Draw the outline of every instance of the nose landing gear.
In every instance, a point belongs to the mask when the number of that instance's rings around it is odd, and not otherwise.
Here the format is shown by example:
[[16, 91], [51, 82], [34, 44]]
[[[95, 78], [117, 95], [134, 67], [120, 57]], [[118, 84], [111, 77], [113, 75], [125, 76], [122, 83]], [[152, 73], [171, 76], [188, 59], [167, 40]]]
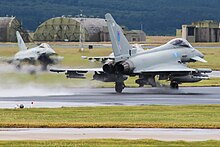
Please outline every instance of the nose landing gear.
[[179, 86], [177, 82], [173, 81], [171, 81], [170, 86], [171, 89], [175, 89], [178, 90], [179, 88]]

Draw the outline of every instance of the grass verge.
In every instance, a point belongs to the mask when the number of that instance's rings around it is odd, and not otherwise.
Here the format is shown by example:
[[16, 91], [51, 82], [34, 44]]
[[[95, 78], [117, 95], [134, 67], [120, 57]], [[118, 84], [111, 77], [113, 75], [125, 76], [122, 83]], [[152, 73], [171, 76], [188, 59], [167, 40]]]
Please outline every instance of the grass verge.
[[204, 141], [187, 142], [183, 141], [164, 141], [150, 140], [144, 139], [146, 140], [133, 140], [113, 139], [91, 139], [89, 140], [63, 140], [43, 141], [0, 141], [0, 146], [8, 146], [6, 147], [14, 146], [18, 146], [22, 147], [23, 146], [27, 147], [36, 146], [42, 146], [46, 147], [57, 146], [86, 146], [90, 147], [99, 146], [143, 146], [150, 146], [148, 147], [155, 146], [161, 146], [165, 147], [176, 146], [186, 147], [184, 146], [205, 146], [207, 147], [220, 146], [220, 141], [212, 141], [214, 140]]
[[[100, 87], [114, 87], [115, 84], [112, 82], [103, 82], [92, 80], [92, 74], [87, 74], [87, 79], [67, 79], [64, 74], [65, 73], [56, 74], [58, 73], [40, 73], [36, 75], [31, 75], [27, 73], [22, 73], [16, 72], [18, 73], [0, 73], [1, 79], [0, 78], [0, 83], [5, 83], [1, 85], [0, 85], [3, 89], [9, 87], [14, 84], [20, 85], [20, 87], [30, 84], [41, 86], [45, 86], [53, 88], [54, 87], [64, 87], [68, 88], [81, 87], [95, 87], [93, 88]], [[204, 86], [208, 87], [213, 86], [220, 86], [220, 78], [211, 78], [208, 80], [203, 80], [199, 82], [193, 83], [188, 83], [180, 84], [180, 86], [199, 87]], [[137, 77], [130, 77], [125, 81], [125, 85], [128, 87], [138, 87], [139, 85], [135, 83], [135, 80], [139, 77], [135, 76]], [[160, 81], [158, 82], [166, 86], [169, 86], [170, 82], [168, 81]], [[146, 86], [147, 89], [151, 86]]]
[[[1, 77], [0, 82], [5, 83], [13, 84], [14, 82], [21, 83], [28, 83], [33, 82], [36, 84], [42, 84], [48, 86], [53, 85], [57, 86], [70, 87], [84, 87], [89, 85], [85, 83], [91, 83], [89, 87], [113, 87], [115, 83], [104, 83], [91, 81], [92, 77], [91, 73], [88, 77], [90, 78], [87, 81], [83, 80], [72, 79], [70, 80], [65, 78], [64, 74], [39, 73], [35, 76], [30, 75], [13, 71], [9, 72], [4, 72], [0, 74]], [[87, 50], [84, 52], [79, 52], [78, 48], [73, 49], [71, 45], [65, 47], [59, 46], [55, 46], [56, 51], [59, 55], [64, 56], [64, 60], [60, 66], [60, 68], [64, 67], [75, 68], [83, 68], [102, 67], [102, 64], [98, 62], [91, 63], [90, 61], [82, 59], [81, 56], [104, 56], [108, 55], [112, 52], [112, 48], [95, 48], [92, 50]], [[191, 68], [210, 68], [214, 70], [220, 70], [220, 48], [205, 48], [203, 49], [198, 49], [205, 54], [206, 59], [209, 63], [202, 63], [198, 62], [189, 64]], [[211, 78], [210, 80], [206, 80], [196, 83], [183, 84], [183, 86], [220, 86], [220, 78]], [[10, 56], [14, 54], [18, 51], [17, 46], [0, 46], [0, 52], [1, 56]], [[138, 85], [134, 82], [136, 78], [130, 77], [126, 82], [127, 87], [137, 87]]]
[[206, 63], [199, 62], [193, 63], [190, 64], [190, 67], [195, 68], [211, 68], [213, 70], [220, 70], [220, 57], [219, 59], [220, 53], [220, 49], [218, 48], [202, 48], [204, 49], [199, 49], [205, 56], [205, 60], [209, 61]]
[[64, 108], [47, 108], [17, 109], [0, 109], [0, 119], [1, 117], [0, 127], [10, 127], [14, 128], [25, 127], [29, 128], [30, 127], [39, 128], [43, 127], [56, 128], [62, 127], [79, 128], [141, 128], [220, 128], [220, 105], [192, 105], [188, 106], [122, 106], [100, 107], [86, 107]]
[[[91, 50], [86, 49], [86, 51], [84, 52], [80, 52], [79, 49], [74, 48], [70, 45], [65, 47], [55, 46], [54, 48], [59, 55], [64, 57], [64, 59], [61, 64], [61, 66], [76, 68], [80, 68], [85, 67], [83, 68], [90, 67], [99, 67], [103, 64], [97, 63], [99, 62], [92, 63], [88, 61], [81, 58], [81, 56], [108, 56], [112, 51], [112, 49], [107, 47], [105, 48], [95, 48]], [[200, 67], [201, 68], [210, 68], [213, 70], [220, 70], [220, 57], [219, 59], [220, 54], [220, 50], [219, 48], [204, 48], [206, 47], [199, 49], [205, 56], [205, 59], [209, 62], [207, 63], [201, 63], [199, 62], [190, 64], [191, 67], [196, 68]], [[2, 57], [6, 56], [8, 57], [12, 56], [18, 51], [18, 47], [16, 46], [0, 46], [0, 53]], [[212, 46], [214, 47], [214, 45], [209, 45]], [[201, 44], [204, 45], [206, 44]]]

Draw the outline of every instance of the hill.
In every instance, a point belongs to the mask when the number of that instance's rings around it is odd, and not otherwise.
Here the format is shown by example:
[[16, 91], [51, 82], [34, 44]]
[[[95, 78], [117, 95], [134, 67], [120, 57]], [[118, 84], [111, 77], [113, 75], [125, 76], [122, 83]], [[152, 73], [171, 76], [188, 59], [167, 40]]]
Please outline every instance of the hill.
[[40, 0], [0, 0], [0, 15], [3, 16], [9, 15], [13, 15], [17, 17], [22, 21], [25, 28], [31, 30], [35, 30], [39, 24], [52, 17], [66, 15], [70, 15], [74, 16], [80, 13], [80, 10], [83, 10], [83, 14], [91, 17], [92, 16], [99, 17], [103, 18], [105, 13], [111, 13], [119, 24], [127, 26], [130, 29], [140, 29], [142, 25], [145, 32], [149, 35], [175, 35], [175, 28], [180, 28], [182, 24], [189, 24], [194, 21], [209, 19], [220, 20], [220, 8], [219, 10], [220, 1], [214, 0], [209, 1], [205, 0], [164, 0], [113, 0], [109, 1], [105, 0], [67, 0], [63, 1], [59, 0], [46, 0], [48, 1]]

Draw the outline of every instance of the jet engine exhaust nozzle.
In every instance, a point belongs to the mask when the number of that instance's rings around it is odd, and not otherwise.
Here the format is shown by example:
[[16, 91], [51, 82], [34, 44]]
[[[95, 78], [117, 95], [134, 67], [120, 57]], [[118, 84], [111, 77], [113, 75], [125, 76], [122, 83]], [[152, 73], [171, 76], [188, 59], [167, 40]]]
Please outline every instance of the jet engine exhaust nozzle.
[[131, 73], [133, 71], [134, 67], [132, 62], [130, 61], [127, 61], [120, 63], [115, 66], [115, 70], [120, 73]]
[[114, 71], [114, 69], [113, 62], [110, 62], [103, 65], [103, 71], [107, 73], [113, 73]]

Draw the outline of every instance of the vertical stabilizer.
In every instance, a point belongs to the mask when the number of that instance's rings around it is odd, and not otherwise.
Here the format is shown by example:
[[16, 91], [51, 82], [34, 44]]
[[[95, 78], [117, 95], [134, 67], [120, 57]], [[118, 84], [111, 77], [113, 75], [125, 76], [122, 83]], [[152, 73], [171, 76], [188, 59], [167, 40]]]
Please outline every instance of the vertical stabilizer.
[[27, 48], [19, 32], [17, 30], [16, 32], [17, 39], [18, 43], [18, 46], [21, 51], [26, 50], [27, 50]]
[[105, 17], [107, 21], [108, 29], [110, 36], [110, 37], [112, 44], [113, 51], [115, 58], [115, 62], [117, 62], [125, 60], [129, 58], [129, 52], [132, 48], [128, 41], [124, 35], [122, 30], [121, 28], [115, 21], [111, 15], [112, 14], [107, 13], [105, 16]]

